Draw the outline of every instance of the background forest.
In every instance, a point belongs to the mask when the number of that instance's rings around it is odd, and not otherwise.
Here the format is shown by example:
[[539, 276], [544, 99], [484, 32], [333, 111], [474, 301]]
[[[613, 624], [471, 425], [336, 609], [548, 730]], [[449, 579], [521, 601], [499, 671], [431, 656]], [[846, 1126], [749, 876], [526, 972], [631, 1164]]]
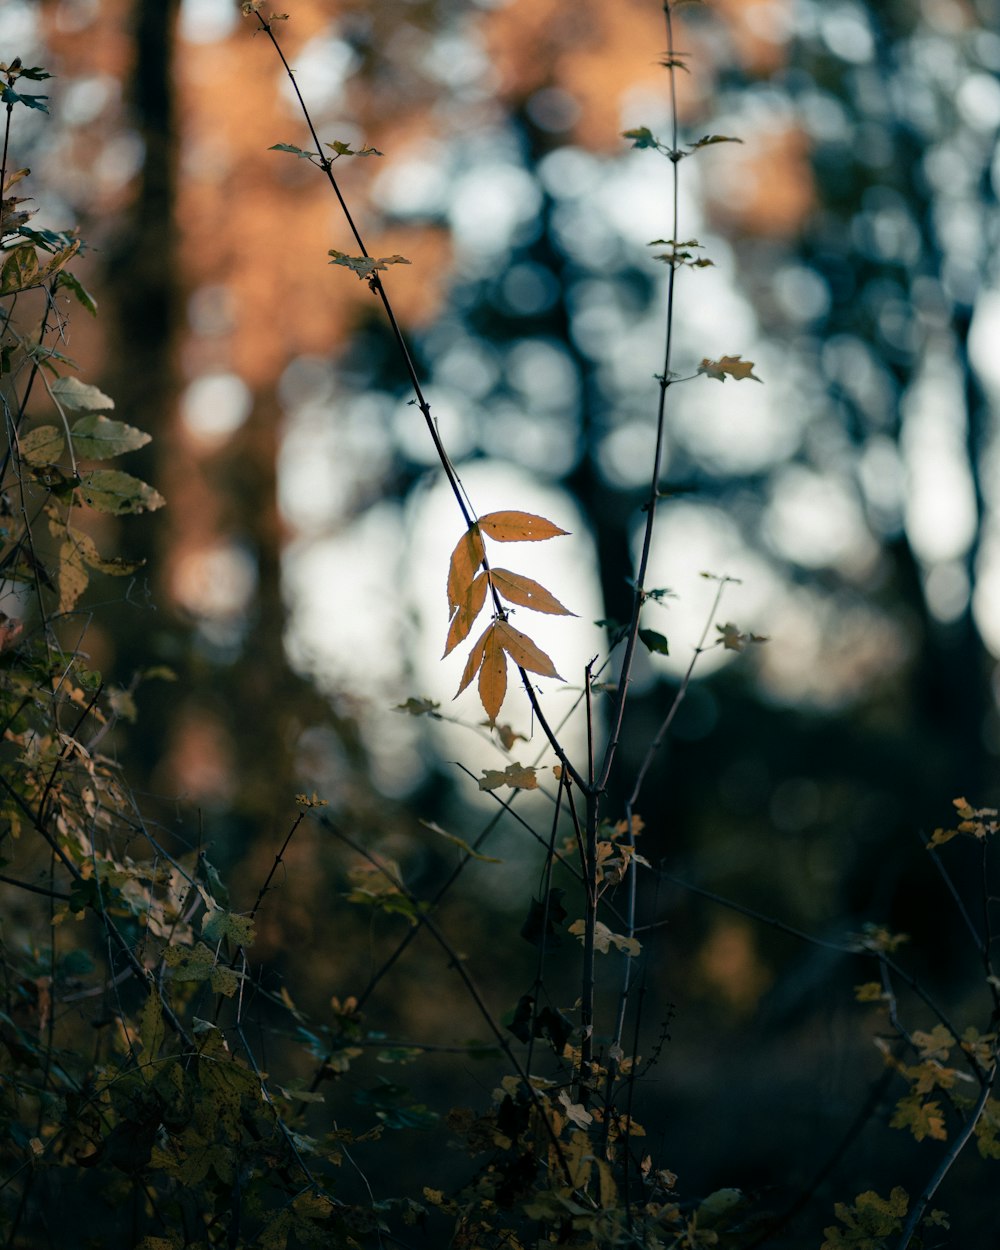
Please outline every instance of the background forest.
[[[709, 623], [767, 636], [767, 645], [705, 651], [635, 807], [644, 824], [638, 850], [663, 872], [643, 887], [642, 1076], [634, 1098], [655, 1166], [679, 1173], [687, 1201], [736, 1188], [752, 1196], [752, 1215], [718, 1244], [820, 1247], [836, 1202], [899, 1185], [919, 1194], [942, 1153], [939, 1134], [890, 1127], [912, 1057], [872, 1041], [897, 1035], [925, 1062], [947, 1060], [914, 1034], [938, 1023], [918, 1001], [906, 1031], [856, 998], [883, 973], [843, 949], [870, 924], [910, 938], [888, 952], [965, 1024], [989, 1027], [990, 864], [985, 837], [947, 847], [947, 880], [923, 847], [962, 795], [978, 808], [1000, 799], [997, 658], [1000, 654], [1000, 213], [1000, 6], [993, 0], [711, 0], [678, 12], [676, 93], [683, 134], [736, 136], [683, 162], [680, 239], [696, 239], [713, 266], [680, 272], [673, 335], [678, 370], [740, 352], [764, 384], [703, 378], [671, 389], [646, 623], [669, 638], [669, 656], [642, 648], [606, 814], [621, 820], [634, 778]], [[128, 464], [168, 501], [162, 511], [100, 523], [103, 545], [143, 565], [123, 580], [95, 577], [84, 603], [88, 663], [118, 699], [101, 749], [120, 763], [132, 800], [174, 856], [194, 855], [217, 903], [254, 916], [259, 1065], [278, 1068], [303, 1135], [345, 1134], [339, 1188], [356, 1204], [464, 1185], [469, 1161], [451, 1147], [456, 1108], [489, 1101], [497, 1069], [474, 1052], [494, 1045], [449, 964], [469, 966], [497, 1019], [512, 1023], [536, 975], [538, 911], [550, 883], [524, 822], [549, 833], [551, 800], [479, 790], [481, 771], [539, 759], [546, 743], [523, 691], [508, 695], [506, 745], [487, 729], [473, 689], [451, 704], [464, 661], [439, 655], [448, 627], [445, 575], [461, 526], [384, 318], [364, 283], [327, 266], [329, 249], [353, 250], [329, 188], [310, 162], [270, 148], [310, 139], [279, 59], [231, 0], [6, 0], [0, 9], [0, 60], [47, 67], [48, 110], [19, 109], [7, 169], [30, 165], [35, 230], [80, 228], [86, 245], [72, 265], [100, 313], [73, 312], [65, 349], [125, 420], [153, 435]], [[321, 137], [385, 154], [336, 166], [373, 256], [406, 255], [386, 279], [444, 443], [480, 513], [512, 507], [543, 515], [572, 534], [520, 559], [577, 617], [545, 619], [534, 634], [568, 682], [544, 693], [550, 719], [569, 712], [588, 662], [629, 618], [650, 465], [667, 274], [647, 245], [668, 235], [671, 163], [621, 133], [671, 127], [662, 9], [648, 0], [295, 0], [279, 37]], [[19, 1161], [6, 1168], [8, 1245], [283, 1245], [225, 1220], [175, 1242], [143, 1223], [141, 1186], [86, 1190], [87, 1172], [25, 1183]], [[72, 974], [39, 1008], [49, 916], [3, 885], [7, 1057], [13, 1030], [117, 1014], [103, 987], [115, 964]], [[923, 1245], [994, 1245], [996, 1138], [958, 1157], [934, 1200], [952, 1219]], [[450, 958], [404, 913], [434, 894], [499, 812], [492, 840], [435, 912]], [[384, 891], [330, 825], [405, 876], [407, 906], [357, 907], [347, 896]], [[439, 1226], [348, 1231], [326, 1244], [445, 1245]], [[0, 852], [17, 881], [54, 884], [51, 867], [6, 830]], [[85, 1231], [45, 1220], [51, 1196], [83, 1205]], [[95, 939], [67, 921], [59, 940], [75, 951]], [[327, 1060], [326, 1103], [314, 1105], [316, 1060]], [[564, 933], [552, 965], [568, 969], [577, 943]], [[895, 1245], [866, 1225], [850, 1245]], [[583, 751], [585, 726], [570, 722], [566, 750]], [[112, 1233], [124, 1202], [133, 1203], [131, 1232]], [[416, 938], [383, 977], [383, 965], [409, 931]], [[594, 703], [600, 733], [611, 710], [606, 693]], [[968, 941], [972, 910], [986, 950]]]

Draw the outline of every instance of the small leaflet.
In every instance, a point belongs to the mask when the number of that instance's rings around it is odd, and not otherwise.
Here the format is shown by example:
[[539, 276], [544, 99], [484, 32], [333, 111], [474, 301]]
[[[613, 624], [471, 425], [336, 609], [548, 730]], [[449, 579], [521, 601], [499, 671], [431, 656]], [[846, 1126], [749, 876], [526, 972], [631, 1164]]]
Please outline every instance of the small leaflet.
[[495, 723], [506, 694], [507, 684], [507, 669], [506, 658], [500, 632], [503, 622], [495, 622], [488, 632], [484, 645], [478, 685], [481, 701], [491, 725]]
[[488, 580], [485, 572], [480, 572], [473, 580], [467, 591], [465, 598], [452, 618], [444, 652], [444, 657], [467, 637], [475, 620], [484, 606], [488, 587]]
[[300, 158], [312, 160], [316, 156], [315, 152], [305, 150], [295, 145], [283, 143], [279, 143], [270, 146], [268, 150], [280, 151], [294, 155]]
[[108, 459], [140, 448], [151, 442], [151, 436], [145, 432], [122, 422], [112, 420], [103, 415], [93, 414], [78, 419], [71, 428], [71, 436], [75, 452], [83, 459]]
[[[594, 945], [596, 950], [602, 953], [609, 953], [611, 946], [615, 946], [620, 952], [630, 957], [637, 957], [642, 949], [637, 939], [614, 933], [607, 925], [595, 920], [594, 935]], [[569, 932], [584, 941], [586, 930], [586, 924], [583, 919], [579, 919], [569, 926]]]
[[569, 533], [541, 516], [517, 511], [499, 511], [480, 518], [478, 527], [496, 541], [540, 541]]
[[740, 355], [722, 357], [718, 360], [703, 359], [696, 373], [703, 374], [725, 383], [727, 375], [737, 380], [749, 379], [759, 382], [763, 381], [753, 373], [754, 362], [742, 360]]
[[399, 254], [379, 258], [369, 257], [354, 257], [331, 248], [327, 254], [333, 259], [328, 263], [342, 266], [350, 269], [357, 274], [360, 279], [370, 279], [377, 271], [385, 271], [390, 265], [399, 264], [409, 265], [411, 261]]
[[481, 862], [492, 863], [503, 863], [501, 859], [483, 854], [477, 851], [460, 837], [449, 833], [434, 822], [421, 819], [419, 823], [429, 830], [456, 846], [466, 855]]
[[450, 559], [447, 588], [450, 616], [454, 615], [469, 598], [473, 581], [485, 558], [485, 550], [478, 526], [474, 525], [459, 539]]
[[523, 766], [515, 762], [503, 770], [483, 770], [483, 775], [478, 782], [479, 789], [483, 791], [492, 790], [506, 785], [518, 789], [538, 789], [536, 771], [534, 767]]
[[492, 581], [503, 598], [510, 602], [542, 613], [568, 615], [575, 615], [562, 605], [548, 590], [532, 579], [505, 569], [492, 569]]
[[64, 407], [75, 411], [96, 412], [106, 412], [114, 409], [114, 401], [95, 386], [84, 383], [72, 376], [57, 378], [51, 385], [51, 391], [56, 400]]
[[639, 639], [650, 653], [669, 655], [669, 645], [668, 640], [663, 634], [651, 629], [639, 629], [638, 634]]
[[736, 137], [713, 134], [704, 136], [694, 143], [687, 145], [692, 152], [708, 146], [724, 143], [737, 143], [742, 144], [742, 140]]

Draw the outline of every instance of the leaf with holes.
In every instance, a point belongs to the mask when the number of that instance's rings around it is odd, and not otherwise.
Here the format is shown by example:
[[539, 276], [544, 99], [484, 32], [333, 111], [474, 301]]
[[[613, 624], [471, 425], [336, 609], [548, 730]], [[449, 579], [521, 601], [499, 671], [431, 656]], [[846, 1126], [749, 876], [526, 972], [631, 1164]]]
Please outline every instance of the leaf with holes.
[[499, 511], [480, 518], [479, 527], [489, 537], [496, 541], [508, 542], [517, 541], [541, 541], [569, 533], [545, 518], [532, 514], [516, 511]]
[[497, 621], [495, 625], [495, 631], [502, 646], [511, 657], [519, 668], [535, 672], [541, 675], [562, 680], [549, 656], [540, 649], [530, 638], [515, 629], [506, 621]]
[[79, 490], [83, 501], [97, 511], [114, 515], [120, 515], [156, 510], [165, 503], [163, 497], [150, 485], [124, 472], [113, 470], [95, 470], [83, 475]]
[[493, 569], [492, 574], [492, 581], [501, 596], [509, 602], [546, 614], [576, 615], [563, 606], [548, 590], [532, 579], [505, 569]]

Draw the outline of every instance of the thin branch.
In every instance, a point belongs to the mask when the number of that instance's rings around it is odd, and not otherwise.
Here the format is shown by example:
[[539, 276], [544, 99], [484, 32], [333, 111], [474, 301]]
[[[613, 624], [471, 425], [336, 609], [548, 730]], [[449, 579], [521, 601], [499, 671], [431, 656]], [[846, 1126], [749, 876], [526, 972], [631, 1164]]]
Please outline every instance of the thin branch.
[[926, 1209], [937, 1190], [973, 1135], [988, 1103], [996, 1073], [995, 1065], [984, 1082], [974, 1109], [930, 1178], [909, 1214], [895, 1250], [906, 1250]]

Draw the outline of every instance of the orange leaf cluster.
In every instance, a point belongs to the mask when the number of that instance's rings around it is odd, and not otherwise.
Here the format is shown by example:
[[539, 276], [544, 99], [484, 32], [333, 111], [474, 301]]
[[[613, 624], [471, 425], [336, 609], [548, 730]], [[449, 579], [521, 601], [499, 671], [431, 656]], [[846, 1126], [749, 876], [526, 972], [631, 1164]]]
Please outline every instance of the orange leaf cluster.
[[495, 723], [507, 690], [507, 659], [508, 655], [519, 668], [560, 679], [551, 659], [528, 637], [508, 624], [499, 600], [546, 614], [573, 615], [544, 587], [532, 579], [506, 569], [491, 569], [486, 556], [484, 535], [497, 542], [541, 541], [567, 533], [543, 517], [523, 512], [501, 511], [484, 516], [463, 534], [451, 556], [447, 584], [450, 621], [444, 656], [448, 655], [469, 633], [491, 590], [496, 610], [495, 618], [472, 647], [456, 697], [462, 692], [479, 673], [479, 697], [491, 725]]

